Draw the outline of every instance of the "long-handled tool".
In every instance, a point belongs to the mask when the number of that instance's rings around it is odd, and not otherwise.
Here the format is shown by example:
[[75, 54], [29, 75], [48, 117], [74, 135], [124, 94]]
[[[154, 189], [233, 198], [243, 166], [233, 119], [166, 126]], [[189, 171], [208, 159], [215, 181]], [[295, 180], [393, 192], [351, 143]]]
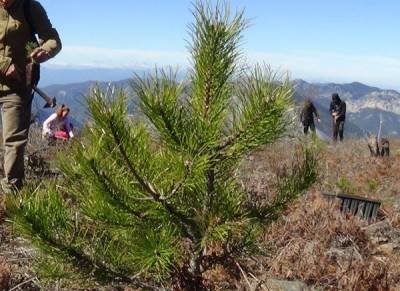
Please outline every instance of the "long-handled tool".
[[50, 96], [40, 89], [38, 87], [34, 86], [33, 85], [33, 90], [40, 96], [44, 99], [46, 103], [44, 107], [45, 108], [53, 108], [57, 105], [56, 100], [56, 98]]

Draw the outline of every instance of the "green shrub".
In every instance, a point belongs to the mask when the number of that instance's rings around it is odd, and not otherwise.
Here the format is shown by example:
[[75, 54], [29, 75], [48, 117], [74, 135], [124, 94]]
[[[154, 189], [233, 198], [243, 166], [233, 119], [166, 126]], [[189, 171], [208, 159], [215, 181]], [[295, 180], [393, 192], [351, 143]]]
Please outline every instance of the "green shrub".
[[369, 180], [368, 183], [368, 188], [369, 192], [373, 193], [376, 192], [377, 188], [378, 188], [378, 184], [376, 180]]
[[342, 193], [349, 194], [355, 194], [356, 190], [354, 186], [351, 182], [350, 180], [349, 180], [345, 177], [340, 177], [337, 182], [337, 186], [340, 190]]

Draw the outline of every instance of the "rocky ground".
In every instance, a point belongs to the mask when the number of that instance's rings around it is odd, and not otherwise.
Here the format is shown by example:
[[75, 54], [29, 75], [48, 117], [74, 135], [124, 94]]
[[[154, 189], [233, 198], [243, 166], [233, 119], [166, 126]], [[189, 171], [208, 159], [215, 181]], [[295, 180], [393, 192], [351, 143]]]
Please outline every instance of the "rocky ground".
[[[211, 275], [215, 280], [220, 281], [219, 290], [400, 290], [400, 154], [397, 150], [400, 146], [400, 142], [396, 141], [392, 142], [392, 154], [390, 158], [372, 158], [364, 141], [348, 141], [336, 146], [325, 144], [319, 144], [320, 178], [317, 184], [303, 197], [293, 204], [281, 219], [268, 228], [261, 240], [268, 251], [264, 256], [256, 256], [238, 266], [241, 271], [236, 278], [232, 278], [218, 271]], [[26, 242], [13, 235], [6, 218], [2, 201], [0, 215], [2, 222], [0, 228], [0, 290], [14, 290], [80, 290], [76, 287], [62, 288], [55, 282], [51, 288], [44, 286], [31, 267], [36, 253]], [[248, 158], [243, 164], [239, 174], [243, 185], [255, 199], [264, 200], [270, 199], [279, 176], [283, 175], [293, 161], [293, 153], [296, 149], [297, 142], [289, 140], [279, 144], [268, 147]], [[322, 197], [321, 192], [354, 194], [381, 200], [382, 204], [379, 218], [374, 221], [365, 221], [340, 213], [337, 205], [329, 203]], [[46, 150], [44, 161], [41, 153], [31, 158], [30, 178], [37, 179], [39, 172], [53, 167], [52, 163], [42, 164], [53, 154]], [[97, 287], [90, 290], [113, 290], [105, 287]], [[232, 280], [232, 284], [225, 281]], [[35, 153], [32, 149], [29, 154]]]

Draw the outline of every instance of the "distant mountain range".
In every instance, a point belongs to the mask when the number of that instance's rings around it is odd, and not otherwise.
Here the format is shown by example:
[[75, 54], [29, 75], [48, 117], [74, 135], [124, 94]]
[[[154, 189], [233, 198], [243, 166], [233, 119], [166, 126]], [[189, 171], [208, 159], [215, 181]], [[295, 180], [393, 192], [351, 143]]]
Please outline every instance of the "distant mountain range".
[[[76, 83], [59, 85], [53, 85], [42, 88], [48, 95], [56, 97], [57, 105], [66, 104], [71, 110], [71, 115], [76, 127], [81, 127], [87, 120], [89, 116], [85, 99], [93, 86], [97, 84], [104, 89], [111, 84], [119, 88], [129, 88], [129, 79], [113, 82], [106, 82], [88, 81], [80, 83]], [[55, 110], [50, 108], [43, 108], [45, 103], [39, 96], [35, 95], [33, 106], [33, 113], [37, 122], [41, 123]]]
[[[348, 112], [345, 132], [347, 136], [358, 137], [365, 136], [366, 132], [376, 133], [381, 119], [383, 122], [383, 134], [387, 136], [400, 137], [400, 93], [393, 90], [383, 90], [375, 87], [371, 87], [357, 82], [346, 84], [324, 83], [311, 83], [301, 80], [296, 80], [292, 82], [295, 89], [294, 99], [300, 107], [305, 98], [311, 98], [314, 102], [321, 116], [322, 122], [316, 126], [322, 134], [326, 136], [330, 136], [331, 128], [331, 120], [328, 110], [331, 99], [331, 94], [337, 92], [346, 103]], [[47, 93], [57, 98], [58, 104], [66, 103], [71, 109], [71, 112], [77, 126], [82, 125], [88, 117], [87, 110], [85, 103], [85, 96], [96, 82], [92, 81], [78, 83], [66, 84], [48, 86], [43, 88]], [[40, 123], [52, 112], [52, 109], [40, 109], [43, 103], [39, 97], [35, 98], [37, 118]], [[123, 80], [110, 83], [120, 88], [129, 88], [129, 78]], [[109, 82], [100, 82], [99, 85], [106, 88]]]
[[43, 66], [41, 69], [41, 80], [40, 84], [44, 87], [56, 84], [63, 85], [73, 84], [82, 82], [88, 80], [108, 82], [112, 81], [112, 82], [130, 78], [132, 77], [134, 73], [142, 73], [148, 70], [132, 69], [119, 69], [113, 68], [109, 69], [105, 68], [50, 68]]

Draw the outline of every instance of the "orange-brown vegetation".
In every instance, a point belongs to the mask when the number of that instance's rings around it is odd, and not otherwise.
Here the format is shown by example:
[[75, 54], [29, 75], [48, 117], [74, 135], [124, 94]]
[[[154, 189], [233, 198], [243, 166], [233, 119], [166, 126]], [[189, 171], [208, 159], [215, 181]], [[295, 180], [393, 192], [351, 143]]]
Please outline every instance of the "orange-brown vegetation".
[[[319, 157], [320, 161], [320, 180], [306, 196], [301, 198], [287, 210], [285, 216], [268, 229], [263, 241], [271, 247], [269, 255], [265, 260], [259, 274], [259, 279], [276, 278], [290, 280], [299, 280], [326, 290], [400, 290], [400, 221], [399, 217], [400, 197], [400, 156], [396, 150], [399, 145], [398, 141], [392, 142], [392, 155], [388, 158], [379, 158], [371, 157], [365, 141], [347, 141], [342, 144], [321, 146]], [[245, 184], [255, 196], [267, 198], [273, 195], [274, 182], [285, 170], [290, 162], [294, 146], [288, 141], [268, 148], [250, 157], [245, 166]], [[382, 200], [382, 221], [367, 222], [341, 213], [337, 206], [324, 200], [320, 192], [345, 193]]]
[[300, 280], [308, 284], [320, 286], [326, 290], [398, 290], [400, 282], [400, 255], [394, 251], [386, 252], [384, 247], [374, 241], [373, 235], [368, 235], [368, 223], [357, 218], [341, 214], [337, 206], [327, 202], [317, 192], [301, 199], [291, 207], [286, 217], [274, 225], [265, 235], [265, 240], [272, 244], [275, 249], [274, 256], [268, 260], [269, 275], [283, 279]]

